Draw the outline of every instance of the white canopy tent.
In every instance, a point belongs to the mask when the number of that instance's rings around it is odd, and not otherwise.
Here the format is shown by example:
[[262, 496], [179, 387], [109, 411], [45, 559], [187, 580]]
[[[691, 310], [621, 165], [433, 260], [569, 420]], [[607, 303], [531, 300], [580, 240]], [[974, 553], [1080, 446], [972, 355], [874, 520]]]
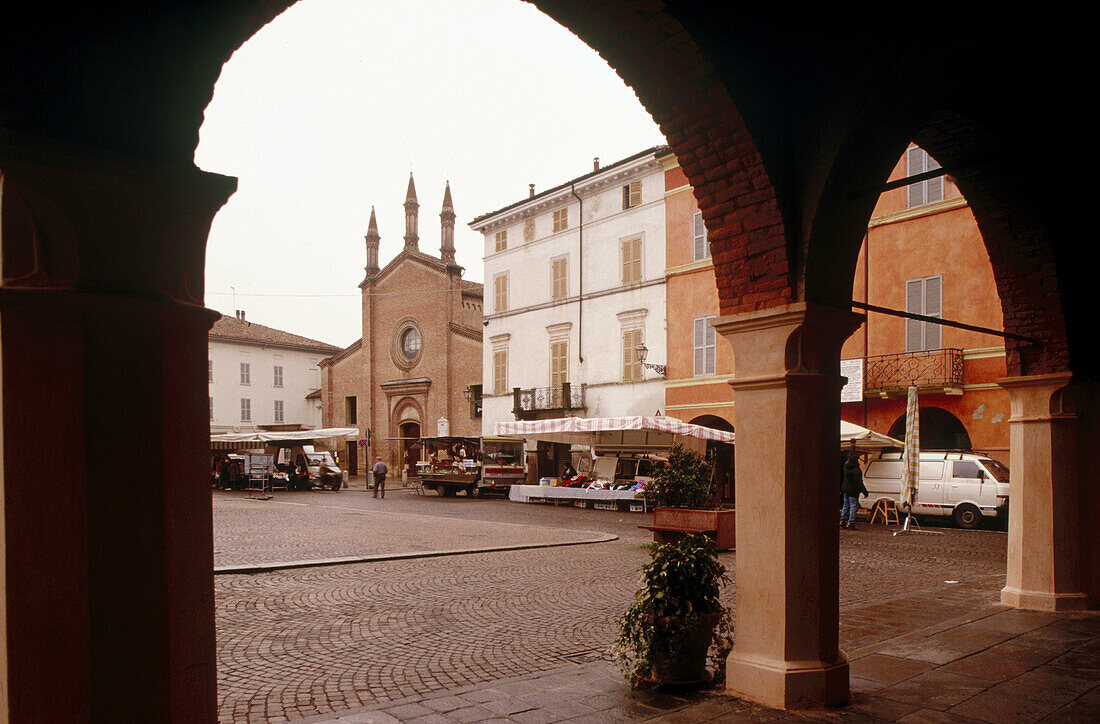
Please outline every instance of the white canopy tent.
[[840, 424], [840, 437], [842, 450], [849, 449], [853, 441], [858, 452], [877, 452], [887, 448], [895, 448], [900, 449], [905, 446], [902, 441], [842, 420]]
[[[494, 433], [499, 436], [530, 438], [551, 442], [592, 445], [597, 447], [626, 446], [655, 449], [671, 447], [677, 435], [734, 444], [736, 434], [683, 422], [675, 418], [663, 416], [634, 416], [630, 417], [591, 418], [572, 417], [530, 421], [496, 422]], [[903, 448], [904, 442], [843, 420], [840, 424], [840, 445], [843, 450], [849, 449], [853, 441], [860, 452], [874, 452], [887, 448]]]
[[713, 440], [729, 444], [734, 444], [734, 433], [718, 430], [683, 422], [675, 418], [663, 416], [633, 416], [629, 417], [591, 418], [572, 417], [530, 421], [498, 422], [495, 426], [495, 436], [530, 438], [551, 442], [590, 445], [596, 447], [627, 447], [643, 449], [667, 449], [675, 442], [677, 436], [689, 437], [705, 440]]
[[217, 442], [235, 443], [248, 442], [265, 443], [269, 442], [341, 439], [353, 439], [359, 437], [359, 429], [350, 427], [340, 428], [323, 428], [307, 430], [287, 431], [264, 431], [260, 430], [244, 433], [226, 433], [216, 435], [212, 434], [210, 438], [212, 443]]

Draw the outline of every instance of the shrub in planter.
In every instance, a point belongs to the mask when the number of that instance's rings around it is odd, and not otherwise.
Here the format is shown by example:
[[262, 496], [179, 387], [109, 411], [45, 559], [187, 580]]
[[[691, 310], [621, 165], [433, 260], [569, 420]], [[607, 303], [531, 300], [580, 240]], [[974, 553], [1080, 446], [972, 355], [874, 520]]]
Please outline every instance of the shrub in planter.
[[645, 494], [651, 504], [661, 507], [690, 508], [716, 508], [718, 501], [718, 492], [714, 484], [712, 463], [696, 452], [676, 443], [669, 451], [667, 464], [655, 475], [653, 480], [646, 486]]
[[651, 561], [643, 567], [641, 578], [643, 585], [636, 593], [634, 600], [618, 621], [618, 635], [610, 652], [633, 688], [645, 682], [660, 684], [700, 684], [706, 681], [708, 652], [712, 652], [716, 670], [720, 670], [728, 651], [732, 619], [729, 609], [720, 604], [720, 588], [730, 580], [706, 536], [686, 535], [677, 542], [650, 546]]

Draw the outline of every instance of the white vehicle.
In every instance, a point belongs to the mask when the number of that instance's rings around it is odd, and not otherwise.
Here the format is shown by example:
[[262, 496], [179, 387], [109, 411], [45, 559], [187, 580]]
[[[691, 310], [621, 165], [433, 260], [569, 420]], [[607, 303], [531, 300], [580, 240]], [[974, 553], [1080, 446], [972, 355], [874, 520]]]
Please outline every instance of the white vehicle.
[[[968, 529], [977, 528], [984, 519], [1007, 515], [1009, 495], [1009, 470], [996, 460], [970, 452], [920, 452], [918, 491], [913, 513], [919, 515], [951, 516], [957, 526]], [[898, 502], [903, 478], [902, 454], [898, 452], [880, 454], [868, 463], [864, 472], [864, 483], [869, 493], [868, 498], [872, 506], [879, 500]]]

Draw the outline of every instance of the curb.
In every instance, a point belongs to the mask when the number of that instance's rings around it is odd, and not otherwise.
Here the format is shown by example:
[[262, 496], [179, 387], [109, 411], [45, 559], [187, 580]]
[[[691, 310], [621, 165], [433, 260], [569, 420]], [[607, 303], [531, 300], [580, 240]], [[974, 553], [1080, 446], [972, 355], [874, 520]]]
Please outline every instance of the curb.
[[280, 570], [389, 561], [476, 554], [496, 552], [583, 545], [609, 542], [620, 539], [615, 534], [601, 534], [597, 537], [583, 540], [553, 543], [518, 544], [462, 549], [381, 554], [271, 563], [244, 564], [228, 566], [216, 566], [213, 571], [215, 575], [232, 574], [252, 574]]

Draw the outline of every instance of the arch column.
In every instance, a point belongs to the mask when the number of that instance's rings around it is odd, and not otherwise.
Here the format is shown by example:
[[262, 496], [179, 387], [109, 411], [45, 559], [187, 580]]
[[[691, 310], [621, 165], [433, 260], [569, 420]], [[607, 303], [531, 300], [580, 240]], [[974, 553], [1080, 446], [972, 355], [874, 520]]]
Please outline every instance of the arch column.
[[736, 580], [737, 594], [736, 643], [727, 661], [726, 692], [775, 707], [800, 708], [839, 704], [849, 700], [849, 669], [846, 656], [839, 648], [839, 590], [838, 475], [840, 400], [839, 360], [841, 345], [863, 319], [852, 313], [818, 305], [798, 303], [757, 312], [721, 317], [713, 326], [730, 341], [734, 348], [737, 421], [736, 494], [738, 515]]
[[1070, 373], [1003, 378], [997, 382], [1010, 394], [1010, 488], [1007, 577], [1000, 599], [1005, 604], [1019, 608], [1053, 611], [1088, 609], [1091, 600], [1085, 586], [1089, 564], [1081, 535], [1083, 525], [1095, 525], [1098, 493], [1081, 487], [1080, 465], [1095, 466], [1095, 460], [1081, 460], [1081, 451], [1091, 449], [1094, 456], [1096, 447], [1089, 444], [1084, 412], [1079, 403], [1091, 403], [1089, 413], [1098, 410], [1084, 386], [1077, 385]]
[[233, 181], [188, 169], [164, 169], [139, 160], [51, 143], [45, 151], [31, 138], [14, 147], [0, 143], [0, 230], [4, 251], [0, 298], [0, 446], [3, 450], [0, 485], [6, 531], [0, 542], [4, 611], [0, 623], [0, 650], [6, 652], [0, 685], [0, 718], [21, 721], [214, 721], [216, 713], [212, 527], [206, 368], [207, 332], [218, 315], [201, 307], [205, 239], [214, 213], [233, 189]]

